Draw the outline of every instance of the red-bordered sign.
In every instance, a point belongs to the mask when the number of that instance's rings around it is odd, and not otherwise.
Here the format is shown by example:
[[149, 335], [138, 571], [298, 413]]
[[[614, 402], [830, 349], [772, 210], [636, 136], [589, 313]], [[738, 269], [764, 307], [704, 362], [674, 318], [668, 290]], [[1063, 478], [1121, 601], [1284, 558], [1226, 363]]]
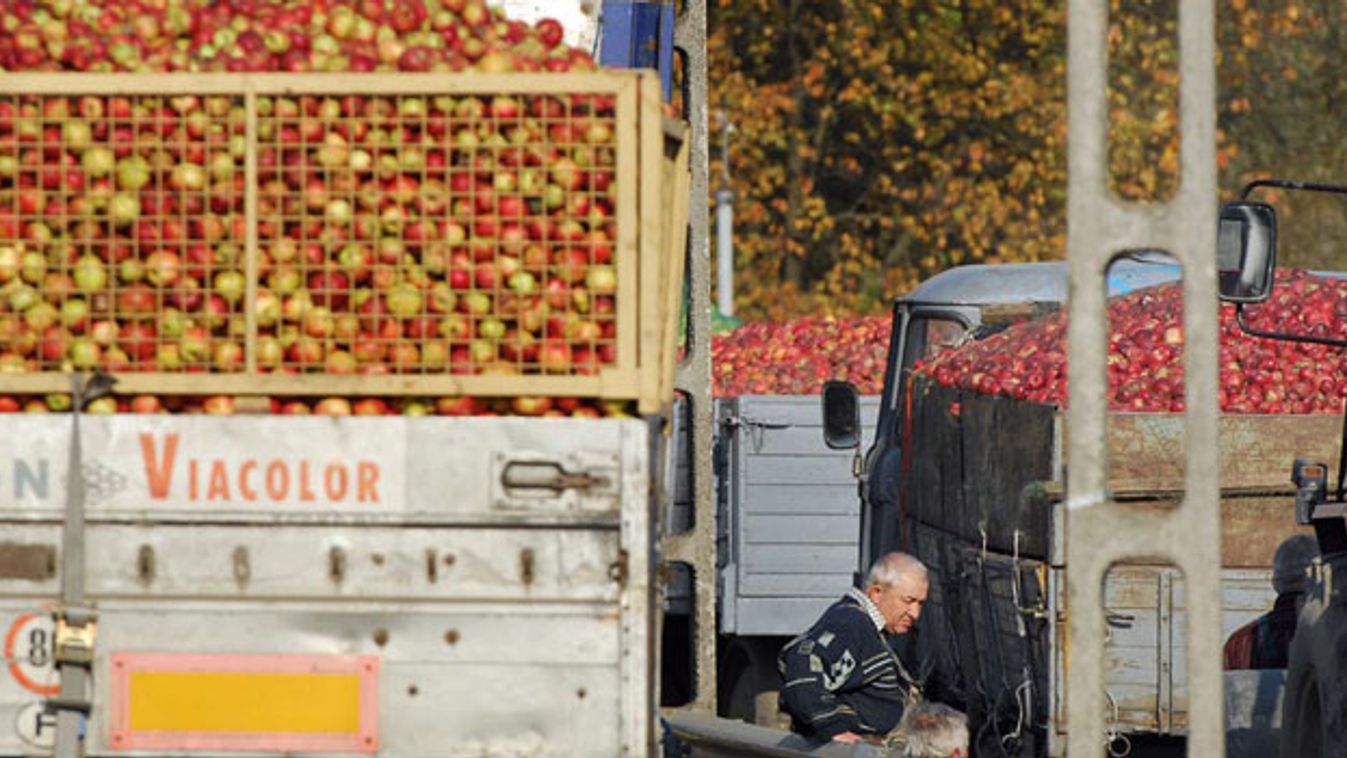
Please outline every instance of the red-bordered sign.
[[10, 675], [21, 687], [35, 694], [47, 697], [59, 694], [59, 683], [45, 684], [39, 681], [42, 673], [53, 674], [52, 658], [53, 626], [49, 616], [45, 614], [25, 613], [17, 617], [11, 624], [5, 637], [4, 654]]

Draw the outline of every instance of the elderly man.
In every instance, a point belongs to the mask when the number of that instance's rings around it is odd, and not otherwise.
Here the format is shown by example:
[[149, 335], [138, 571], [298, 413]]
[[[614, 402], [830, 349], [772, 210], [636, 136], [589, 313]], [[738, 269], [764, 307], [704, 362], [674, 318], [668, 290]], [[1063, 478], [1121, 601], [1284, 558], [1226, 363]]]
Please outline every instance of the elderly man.
[[967, 758], [969, 750], [969, 734], [965, 715], [950, 707], [939, 703], [924, 702], [913, 705], [904, 714], [900, 728], [904, 738], [903, 758]]
[[1308, 567], [1319, 552], [1316, 538], [1307, 534], [1296, 534], [1283, 541], [1274, 552], [1272, 584], [1277, 596], [1272, 610], [1233, 632], [1223, 648], [1225, 670], [1278, 669], [1287, 667], [1290, 643], [1295, 631], [1302, 598], [1309, 582]]
[[864, 590], [853, 589], [832, 605], [810, 629], [787, 644], [781, 651], [778, 663], [783, 679], [781, 706], [792, 718], [792, 729], [808, 737], [854, 743], [867, 736], [885, 736], [898, 725], [906, 704], [920, 697], [918, 686], [890, 645], [891, 637], [907, 633], [919, 617], [927, 597], [929, 583], [926, 568], [914, 557], [897, 552], [884, 555], [870, 568]]

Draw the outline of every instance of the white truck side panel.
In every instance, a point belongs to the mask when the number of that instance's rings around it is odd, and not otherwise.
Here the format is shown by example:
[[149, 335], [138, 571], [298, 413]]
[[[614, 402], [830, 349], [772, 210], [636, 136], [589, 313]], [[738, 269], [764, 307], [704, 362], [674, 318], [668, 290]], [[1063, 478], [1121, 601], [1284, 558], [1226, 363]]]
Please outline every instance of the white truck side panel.
[[[726, 445], [723, 524], [726, 535], [726, 565], [721, 569], [721, 632], [742, 635], [793, 636], [808, 627], [818, 615], [852, 585], [852, 574], [857, 568], [860, 524], [857, 482], [851, 471], [853, 452], [830, 450], [823, 442], [821, 401], [818, 395], [800, 396], [747, 396], [721, 401], [719, 406], [721, 443]], [[862, 429], [875, 428], [880, 398], [866, 395], [861, 402]]]
[[[90, 755], [181, 755], [188, 751], [110, 750], [110, 656], [121, 653], [377, 656], [378, 756], [427, 757], [462, 755], [646, 755], [650, 742], [650, 456], [647, 425], [635, 420], [171, 417], [113, 416], [82, 419], [84, 474], [90, 489], [86, 584], [100, 611]], [[58, 567], [69, 416], [9, 417], [0, 447], [0, 626], [9, 659], [0, 677], [0, 755], [35, 753], [52, 732], [41, 727], [41, 686], [56, 681], [43, 643], [50, 640], [49, 604], [59, 593], [59, 576], [30, 561], [5, 562], [25, 550], [52, 548]], [[545, 480], [558, 466], [568, 474], [590, 474], [589, 487], [561, 490], [506, 486], [506, 478]], [[273, 461], [290, 479], [284, 494], [275, 472], [269, 494], [267, 472]], [[348, 471], [345, 493], [335, 472]], [[363, 471], [367, 498], [358, 496]]]

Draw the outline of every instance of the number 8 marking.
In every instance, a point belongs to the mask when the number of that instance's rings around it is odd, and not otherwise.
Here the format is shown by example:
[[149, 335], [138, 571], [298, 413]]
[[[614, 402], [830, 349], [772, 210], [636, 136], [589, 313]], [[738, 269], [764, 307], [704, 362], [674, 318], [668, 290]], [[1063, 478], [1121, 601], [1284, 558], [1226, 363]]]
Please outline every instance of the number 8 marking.
[[[22, 628], [28, 623], [39, 618], [36, 614], [26, 613], [19, 616], [10, 627], [4, 642], [4, 655], [11, 675], [20, 686], [29, 691], [42, 696], [53, 696], [59, 693], [59, 684], [44, 685], [33, 680], [21, 667], [15, 655], [16, 641]], [[45, 665], [48, 659], [45, 644], [46, 632], [41, 629], [35, 629], [30, 632], [29, 640], [31, 645], [27, 661], [35, 666]]]

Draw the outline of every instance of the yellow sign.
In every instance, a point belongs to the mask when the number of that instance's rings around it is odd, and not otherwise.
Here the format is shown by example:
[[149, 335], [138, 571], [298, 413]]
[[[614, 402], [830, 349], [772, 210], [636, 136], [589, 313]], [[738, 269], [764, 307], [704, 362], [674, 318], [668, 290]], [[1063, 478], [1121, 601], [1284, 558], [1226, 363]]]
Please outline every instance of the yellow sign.
[[355, 674], [158, 671], [138, 671], [129, 676], [130, 727], [134, 731], [292, 733], [357, 734], [360, 726], [360, 676]]
[[109, 744], [112, 749], [171, 751], [180, 754], [228, 750], [294, 754], [308, 752], [377, 753], [379, 658], [362, 655], [115, 653], [110, 656]]

